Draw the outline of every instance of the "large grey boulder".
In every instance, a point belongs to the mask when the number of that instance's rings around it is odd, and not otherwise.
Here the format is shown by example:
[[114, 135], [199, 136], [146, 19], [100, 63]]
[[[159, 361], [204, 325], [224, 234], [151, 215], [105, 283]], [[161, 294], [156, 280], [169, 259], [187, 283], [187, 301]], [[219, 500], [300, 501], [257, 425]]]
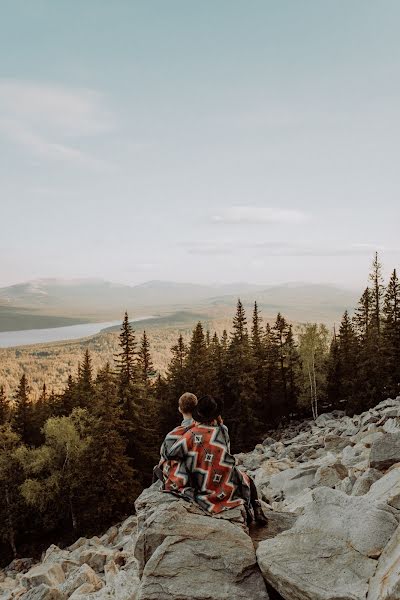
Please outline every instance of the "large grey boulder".
[[267, 600], [268, 596], [263, 579], [257, 565], [255, 552], [251, 539], [245, 529], [241, 509], [233, 509], [221, 514], [220, 518], [204, 514], [198, 507], [184, 501], [162, 493], [154, 488], [146, 491], [138, 500], [136, 504], [139, 528], [135, 554], [139, 564], [141, 582], [138, 600], [165, 600], [174, 598], [181, 600], [225, 600], [238, 599]]
[[25, 593], [20, 596], [21, 600], [64, 600], [65, 598], [61, 591], [54, 587], [50, 587], [43, 583], [29, 590]]
[[257, 550], [258, 563], [266, 580], [287, 600], [364, 600], [368, 589], [368, 580], [375, 573], [376, 561], [398, 526], [398, 511], [387, 505], [375, 505], [366, 496], [352, 497], [331, 488], [322, 487], [314, 490], [312, 503], [307, 504], [293, 527], [270, 540], [266, 540], [260, 543]]
[[385, 502], [394, 508], [400, 510], [400, 464], [395, 466], [394, 466], [383, 476], [374, 483], [369, 490], [368, 497], [371, 502]]
[[399, 526], [388, 543], [379, 559], [376, 571], [370, 582], [368, 600], [399, 600], [400, 596], [400, 526]]
[[[266, 487], [262, 489], [263, 497], [269, 501], [272, 501], [282, 495], [283, 498], [293, 498], [314, 483], [314, 478], [319, 466], [318, 464], [314, 464], [293, 468], [287, 469], [271, 476]], [[256, 484], [257, 482], [257, 475], [256, 477]]]
[[370, 489], [372, 485], [382, 477], [382, 473], [375, 469], [370, 468], [363, 472], [360, 476], [355, 482], [350, 495], [356, 496], [360, 496], [366, 494]]
[[42, 584], [44, 584], [50, 587], [55, 587], [65, 581], [65, 574], [59, 563], [50, 564], [43, 563], [33, 567], [21, 577], [21, 584], [28, 589], [36, 587]]
[[400, 432], [398, 433], [387, 433], [377, 440], [372, 443], [369, 462], [371, 467], [380, 470], [385, 470], [395, 463], [400, 462]]

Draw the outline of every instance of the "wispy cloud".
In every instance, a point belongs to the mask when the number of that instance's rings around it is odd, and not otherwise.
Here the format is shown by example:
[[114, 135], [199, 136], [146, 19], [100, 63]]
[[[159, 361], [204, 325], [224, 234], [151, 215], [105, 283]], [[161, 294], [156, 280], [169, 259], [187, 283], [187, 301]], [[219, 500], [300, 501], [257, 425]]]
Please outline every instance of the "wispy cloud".
[[246, 206], [232, 206], [221, 211], [211, 217], [212, 222], [229, 225], [244, 224], [256, 225], [261, 224], [287, 224], [289, 223], [298, 224], [306, 222], [310, 220], [310, 216], [301, 211], [289, 209], [285, 209], [270, 207]]
[[251, 242], [229, 241], [213, 242], [215, 241], [203, 241], [201, 242], [188, 242], [183, 244], [189, 253], [195, 255], [215, 256], [222, 255], [234, 255], [236, 252], [246, 250], [256, 254], [261, 257], [270, 256], [324, 257], [333, 256], [371, 256], [376, 251], [383, 251], [387, 253], [400, 253], [400, 248], [386, 247], [377, 244], [357, 243], [342, 246], [338, 245], [307, 245], [299, 243], [269, 242]]
[[79, 88], [71, 88], [42, 83], [0, 79], [0, 135], [12, 142], [28, 150], [35, 156], [52, 160], [70, 162], [93, 167], [99, 166], [103, 162], [79, 148], [81, 140], [112, 131], [115, 126], [115, 120], [112, 114], [105, 106], [104, 99], [97, 91]]

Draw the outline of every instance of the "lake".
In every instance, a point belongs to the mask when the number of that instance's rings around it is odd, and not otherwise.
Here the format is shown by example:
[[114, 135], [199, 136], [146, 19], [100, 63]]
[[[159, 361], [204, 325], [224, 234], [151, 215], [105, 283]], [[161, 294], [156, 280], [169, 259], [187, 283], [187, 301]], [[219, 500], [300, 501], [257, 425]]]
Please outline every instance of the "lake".
[[[42, 329], [35, 329], [4, 332], [0, 332], [0, 348], [5, 348], [45, 343], [54, 342], [58, 342], [78, 339], [92, 336], [98, 333], [105, 328], [121, 324], [121, 320], [106, 322], [79, 324], [70, 326]], [[129, 320], [132, 322], [138, 322], [142, 320], [152, 318], [148, 316]]]

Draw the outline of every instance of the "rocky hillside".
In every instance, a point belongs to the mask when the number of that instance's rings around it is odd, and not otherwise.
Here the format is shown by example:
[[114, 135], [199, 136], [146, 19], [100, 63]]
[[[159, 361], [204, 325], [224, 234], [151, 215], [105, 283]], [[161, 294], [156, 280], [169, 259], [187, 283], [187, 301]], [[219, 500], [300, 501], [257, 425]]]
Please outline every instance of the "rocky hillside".
[[268, 600], [400, 600], [400, 398], [387, 400], [361, 415], [350, 418], [339, 412], [321, 415], [316, 421], [302, 422], [268, 438], [251, 453], [238, 455], [238, 463], [254, 477], [269, 517], [268, 527], [247, 530], [241, 509], [234, 509], [215, 519], [206, 515], [198, 508], [158, 490], [156, 485], [144, 491], [136, 502], [136, 514], [117, 526], [111, 527], [102, 537], [82, 538], [66, 549], [50, 546], [38, 565], [27, 559], [17, 559], [0, 573], [0, 597], [6, 599], [17, 598], [27, 600], [101, 599], [132, 600]]

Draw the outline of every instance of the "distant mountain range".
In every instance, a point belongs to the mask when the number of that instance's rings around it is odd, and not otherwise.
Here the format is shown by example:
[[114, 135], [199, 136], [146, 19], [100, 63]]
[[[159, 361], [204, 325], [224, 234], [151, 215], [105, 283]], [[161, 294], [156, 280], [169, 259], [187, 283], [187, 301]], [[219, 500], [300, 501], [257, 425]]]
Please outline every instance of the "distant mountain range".
[[79, 320], [100, 320], [120, 317], [125, 310], [136, 315], [149, 314], [149, 310], [164, 312], [201, 307], [214, 307], [233, 306], [239, 296], [247, 306], [256, 300], [265, 314], [270, 316], [280, 311], [293, 320], [318, 320], [331, 323], [338, 320], [345, 309], [353, 310], [359, 296], [356, 292], [335, 285], [294, 282], [270, 286], [241, 283], [205, 285], [164, 281], [150, 281], [139, 285], [131, 286], [95, 279], [60, 280], [56, 279], [41, 279], [0, 288], [0, 332], [2, 328], [2, 315], [7, 314], [8, 324], [13, 315], [24, 315], [23, 323], [29, 314], [35, 317], [38, 323], [43, 323], [42, 319], [37, 320], [38, 315]]

